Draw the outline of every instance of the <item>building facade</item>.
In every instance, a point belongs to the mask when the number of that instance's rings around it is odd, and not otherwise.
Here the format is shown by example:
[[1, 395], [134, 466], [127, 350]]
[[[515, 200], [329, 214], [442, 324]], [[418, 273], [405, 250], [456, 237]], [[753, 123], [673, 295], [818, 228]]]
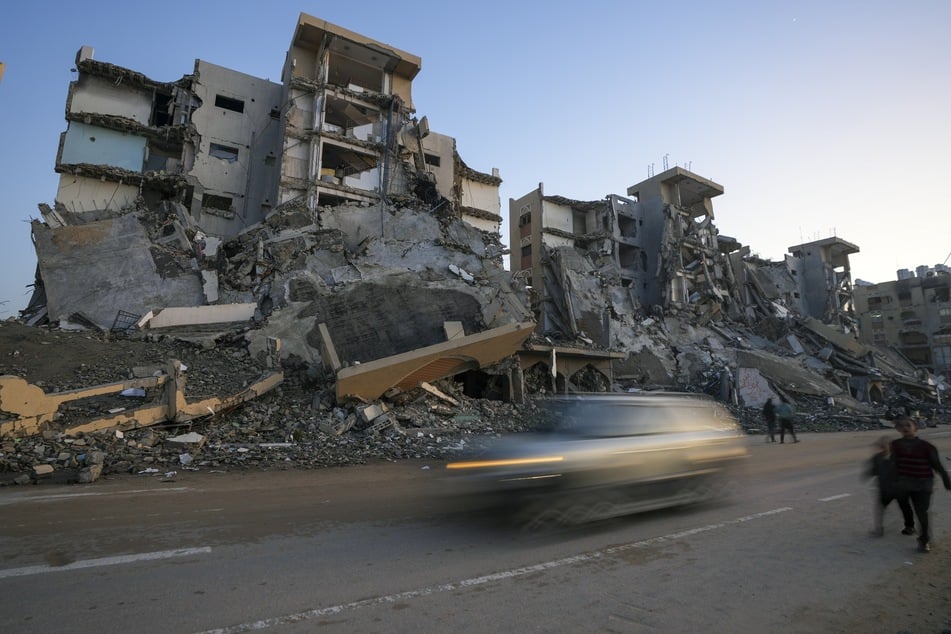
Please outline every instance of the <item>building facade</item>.
[[140, 73], [94, 59], [94, 50], [84, 45], [76, 56], [77, 79], [70, 84], [66, 106], [67, 129], [61, 136], [55, 167], [60, 176], [54, 211], [43, 215], [48, 222], [65, 222], [62, 214], [89, 219], [167, 200], [183, 201], [205, 233], [229, 237], [260, 221], [274, 205], [279, 174], [281, 85], [198, 60], [192, 74], [170, 83], [157, 82]]
[[859, 247], [836, 236], [815, 241], [789, 247], [789, 255], [786, 259], [787, 269], [796, 281], [798, 287], [796, 292], [797, 310], [804, 316], [816, 318], [825, 323], [841, 325], [854, 331], [853, 287], [850, 268], [849, 255], [859, 252]]
[[279, 196], [281, 203], [302, 202], [317, 212], [322, 205], [394, 203], [407, 196], [419, 199], [436, 208], [445, 208], [484, 230], [498, 233], [501, 221], [498, 169], [487, 175], [468, 168], [457, 153], [455, 138], [430, 131], [427, 117], [416, 118], [411, 85], [421, 67], [420, 57], [301, 13], [282, 72], [285, 96], [282, 172]]
[[[581, 201], [545, 194], [543, 183], [535, 190], [517, 199], [510, 199], [511, 267], [542, 294], [543, 266], [547, 248], [575, 247], [613, 266], [620, 278], [620, 284], [644, 306], [682, 307], [706, 295], [721, 296], [728, 292], [720, 281], [726, 275], [720, 261], [723, 251], [713, 219], [712, 198], [723, 193], [723, 187], [678, 166], [628, 188], [627, 197], [611, 194], [598, 201]], [[724, 246], [733, 242], [726, 239]]]
[[858, 320], [860, 339], [865, 342], [893, 346], [918, 367], [937, 374], [951, 375], [951, 272], [939, 268], [919, 267], [915, 276], [899, 271], [900, 279], [877, 284], [857, 284], [854, 289], [855, 310]]
[[184, 204], [201, 234], [227, 239], [262, 221], [282, 204], [304, 205], [318, 216], [321, 206], [351, 205], [396, 207], [409, 200], [425, 202], [436, 212], [459, 217], [487, 232], [500, 232], [499, 170], [483, 173], [468, 167], [457, 153], [455, 138], [430, 131], [427, 117], [416, 118], [411, 85], [422, 64], [417, 56], [301, 13], [286, 57], [281, 85], [197, 59], [192, 73], [170, 83], [157, 82], [139, 72], [95, 60], [92, 47], [82, 46], [76, 58], [77, 79], [70, 84], [66, 110], [67, 130], [62, 134], [55, 167], [60, 176], [55, 208], [43, 208], [44, 219], [53, 226], [95, 219], [168, 200]]
[[724, 192], [722, 185], [677, 166], [629, 187], [625, 196], [611, 195], [597, 201], [581, 201], [545, 194], [544, 184], [520, 198], [510, 200], [511, 268], [533, 287], [540, 330], [547, 334], [565, 333], [569, 336], [582, 329], [575, 324], [585, 320], [584, 332], [603, 332], [606, 328], [592, 326], [592, 317], [567, 304], [580, 282], [565, 271], [581, 272], [581, 277], [599, 276], [605, 286], [621, 288], [612, 301], [632, 304], [644, 312], [686, 311], [708, 320], [719, 314], [747, 323], [766, 316], [784, 317], [794, 314], [855, 331], [849, 255], [860, 251], [856, 245], [835, 237], [794, 246], [781, 262], [769, 262], [751, 256], [750, 248], [719, 232], [714, 221], [713, 199]]

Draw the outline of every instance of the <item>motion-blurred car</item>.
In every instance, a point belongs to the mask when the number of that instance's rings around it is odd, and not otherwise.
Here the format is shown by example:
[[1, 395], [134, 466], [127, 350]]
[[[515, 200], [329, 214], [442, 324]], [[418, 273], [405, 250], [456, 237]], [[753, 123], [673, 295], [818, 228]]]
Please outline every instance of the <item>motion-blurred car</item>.
[[480, 455], [447, 464], [450, 492], [472, 502], [504, 507], [530, 527], [554, 524], [573, 524], [712, 499], [723, 494], [724, 486], [734, 467], [748, 456], [747, 438], [729, 411], [711, 398], [691, 394], [669, 393], [607, 393], [558, 396], [542, 401], [539, 407], [553, 425], [548, 433], [518, 434], [504, 438]]

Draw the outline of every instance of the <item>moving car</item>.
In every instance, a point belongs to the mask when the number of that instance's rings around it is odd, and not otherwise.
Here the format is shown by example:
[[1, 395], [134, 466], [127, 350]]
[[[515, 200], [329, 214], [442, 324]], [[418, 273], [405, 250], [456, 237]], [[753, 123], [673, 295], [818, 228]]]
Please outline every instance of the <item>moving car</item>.
[[735, 467], [748, 456], [747, 437], [727, 409], [708, 396], [679, 393], [600, 393], [557, 396], [538, 403], [544, 419], [552, 422], [547, 433], [517, 434], [502, 439], [482, 453], [447, 464], [447, 478], [453, 493], [482, 504], [506, 508], [531, 527], [552, 524], [572, 524], [717, 498]]

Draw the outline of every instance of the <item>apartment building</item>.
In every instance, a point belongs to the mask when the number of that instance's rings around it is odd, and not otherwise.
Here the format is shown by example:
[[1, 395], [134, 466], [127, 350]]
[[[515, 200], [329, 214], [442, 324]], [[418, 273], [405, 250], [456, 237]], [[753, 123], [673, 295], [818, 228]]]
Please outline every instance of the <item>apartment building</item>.
[[786, 259], [787, 269], [796, 281], [798, 287], [795, 293], [795, 307], [801, 315], [818, 319], [825, 323], [842, 325], [850, 330], [854, 330], [853, 284], [851, 274], [849, 255], [860, 252], [859, 247], [838, 237], [831, 237], [789, 247]]
[[174, 82], [158, 82], [137, 71], [95, 60], [92, 47], [82, 46], [76, 58], [77, 79], [71, 83], [66, 108], [67, 130], [62, 134], [55, 167], [60, 176], [55, 209], [44, 209], [44, 219], [55, 227], [71, 222], [63, 213], [88, 220], [167, 200], [184, 203], [199, 231], [225, 240], [260, 222], [282, 204], [302, 204], [317, 214], [321, 206], [352, 205], [394, 207], [408, 200], [425, 201], [435, 212], [462, 218], [484, 231], [498, 233], [501, 221], [498, 169], [485, 173], [468, 167], [457, 152], [455, 138], [430, 131], [427, 117], [416, 118], [411, 86], [422, 65], [419, 57], [303, 13], [296, 26], [279, 84], [196, 59], [193, 72]]
[[[618, 224], [618, 260], [620, 264], [633, 263], [635, 268], [627, 268], [629, 281], [640, 283], [638, 292], [644, 304], [682, 307], [708, 299], [721, 303], [730, 296], [723, 258], [724, 253], [714, 221], [713, 198], [725, 193], [723, 186], [680, 167], [673, 167], [626, 189], [627, 194], [640, 207], [636, 224], [630, 220]], [[638, 239], [634, 230], [644, 227], [644, 235]], [[626, 244], [629, 235], [636, 243]]]
[[857, 317], [859, 337], [863, 342], [893, 346], [918, 367], [947, 377], [951, 372], [951, 272], [939, 268], [919, 267], [914, 275], [904, 270], [899, 272], [899, 279], [877, 284], [858, 283], [854, 289], [855, 313]]
[[[860, 251], [856, 245], [836, 237], [795, 245], [779, 263], [752, 258], [749, 247], [721, 234], [714, 223], [713, 199], [723, 194], [723, 186], [677, 165], [626, 189], [626, 197], [611, 194], [600, 200], [582, 201], [546, 194], [543, 183], [535, 190], [510, 201], [511, 268], [534, 288], [540, 328], [545, 332], [573, 333], [582, 311], [564, 305], [577, 290], [578, 280], [570, 280], [565, 268], [600, 276], [605, 284], [623, 289], [623, 298], [615, 294], [613, 301], [631, 302], [645, 311], [689, 311], [705, 319], [720, 313], [745, 322], [762, 316], [795, 314], [855, 330], [849, 255]], [[591, 264], [583, 264], [569, 249], [588, 257]], [[592, 326], [588, 315], [586, 332], [605, 330]]]
[[498, 232], [501, 221], [498, 169], [487, 175], [467, 167], [457, 153], [455, 139], [429, 130], [428, 117], [416, 118], [411, 85], [421, 68], [420, 57], [302, 13], [289, 48], [283, 74], [285, 112], [280, 202], [305, 201], [308, 208], [317, 210], [324, 205], [394, 203], [405, 197], [415, 197], [437, 208], [445, 207], [485, 231]]
[[281, 85], [196, 59], [193, 73], [175, 82], [159, 83], [138, 72], [94, 59], [94, 49], [84, 45], [75, 57], [77, 77], [69, 86], [66, 109], [67, 128], [60, 140], [55, 169], [60, 176], [55, 209], [43, 216], [54, 225], [68, 223], [63, 214], [86, 220], [170, 199], [185, 203], [204, 232], [228, 238], [262, 219], [274, 205], [279, 174]]
[[621, 284], [644, 306], [684, 306], [708, 294], [718, 297], [728, 294], [720, 281], [725, 274], [718, 259], [723, 253], [713, 221], [712, 198], [723, 193], [723, 186], [678, 167], [674, 167], [628, 188], [626, 197], [612, 194], [595, 201], [581, 201], [545, 194], [543, 183], [535, 190], [509, 202], [512, 268], [543, 294], [543, 264], [547, 248], [575, 247], [613, 265], [619, 275]]

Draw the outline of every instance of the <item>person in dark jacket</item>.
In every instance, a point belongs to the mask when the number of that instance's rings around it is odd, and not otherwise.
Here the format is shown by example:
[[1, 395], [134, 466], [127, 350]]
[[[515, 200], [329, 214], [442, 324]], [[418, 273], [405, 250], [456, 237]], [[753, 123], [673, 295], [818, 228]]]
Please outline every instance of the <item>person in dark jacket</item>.
[[780, 430], [780, 444], [784, 443], [787, 430], [792, 438], [794, 443], [798, 443], [799, 441], [794, 430], [793, 419], [795, 413], [793, 407], [785, 401], [781, 401], [776, 408], [776, 416], [779, 422]]
[[767, 426], [768, 442], [775, 442], [776, 420], [776, 412], [772, 397], [768, 397], [762, 409], [762, 414], [765, 420]]
[[904, 416], [896, 420], [895, 427], [902, 437], [891, 442], [890, 451], [895, 464], [897, 478], [897, 499], [903, 515], [904, 527], [901, 534], [910, 535], [915, 534], [914, 517], [917, 516], [919, 552], [930, 552], [931, 548], [929, 517], [929, 510], [934, 484], [934, 472], [940, 476], [946, 489], [951, 491], [951, 479], [941, 462], [936, 447], [930, 443], [917, 437], [917, 423], [909, 417]]
[[876, 537], [884, 537], [884, 513], [886, 508], [895, 497], [897, 476], [894, 463], [890, 454], [890, 445], [891, 437], [883, 436], [874, 443], [877, 452], [867, 461], [863, 475], [866, 479], [875, 478], [877, 487], [874, 511], [874, 524], [870, 534]]

